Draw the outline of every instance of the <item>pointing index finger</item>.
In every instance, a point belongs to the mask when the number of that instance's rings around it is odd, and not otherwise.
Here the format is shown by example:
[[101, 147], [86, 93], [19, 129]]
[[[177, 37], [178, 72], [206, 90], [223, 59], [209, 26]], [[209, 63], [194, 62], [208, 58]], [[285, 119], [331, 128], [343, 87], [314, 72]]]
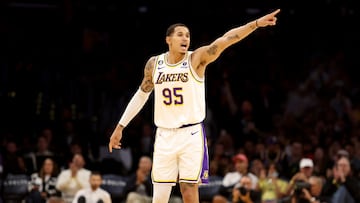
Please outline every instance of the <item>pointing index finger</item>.
[[272, 11], [272, 15], [274, 15], [274, 16], [280, 12], [280, 9], [275, 10], [273, 13]]

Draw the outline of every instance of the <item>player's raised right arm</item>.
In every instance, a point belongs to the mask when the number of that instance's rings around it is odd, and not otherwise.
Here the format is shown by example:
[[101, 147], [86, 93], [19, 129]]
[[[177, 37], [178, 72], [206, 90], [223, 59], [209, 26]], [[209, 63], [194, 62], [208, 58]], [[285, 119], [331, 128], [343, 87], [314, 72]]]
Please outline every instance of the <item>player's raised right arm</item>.
[[276, 15], [280, 12], [280, 8], [270, 13], [247, 23], [238, 27], [236, 27], [228, 31], [208, 45], [200, 47], [193, 52], [192, 57], [192, 65], [195, 70], [200, 77], [203, 77], [206, 67], [210, 63], [211, 63], [217, 59], [225, 49], [234, 44], [239, 42], [260, 27], [272, 26], [276, 25], [277, 18]]

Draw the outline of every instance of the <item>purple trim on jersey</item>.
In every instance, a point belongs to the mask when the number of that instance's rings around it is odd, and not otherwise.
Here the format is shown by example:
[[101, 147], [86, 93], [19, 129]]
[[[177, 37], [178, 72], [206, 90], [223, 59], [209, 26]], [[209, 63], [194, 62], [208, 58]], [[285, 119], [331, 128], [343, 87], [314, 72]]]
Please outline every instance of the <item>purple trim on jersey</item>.
[[202, 184], [206, 184], [209, 183], [209, 179], [208, 181], [209, 175], [209, 166], [208, 151], [206, 135], [204, 124], [202, 122], [202, 131], [204, 142], [203, 141], [204, 145], [204, 153], [203, 158], [202, 169], [200, 179], [201, 177], [201, 182]]

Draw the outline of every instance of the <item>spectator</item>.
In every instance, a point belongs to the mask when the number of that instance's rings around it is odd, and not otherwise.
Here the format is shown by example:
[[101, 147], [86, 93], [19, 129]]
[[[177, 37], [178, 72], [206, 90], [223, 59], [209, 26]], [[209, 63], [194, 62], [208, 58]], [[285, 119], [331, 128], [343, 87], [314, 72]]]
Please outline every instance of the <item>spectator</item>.
[[5, 178], [8, 173], [17, 174], [24, 174], [28, 171], [26, 171], [25, 162], [23, 157], [21, 154], [17, 144], [14, 140], [8, 140], [5, 146], [6, 147], [5, 150], [3, 160], [3, 162], [4, 170], [3, 175]]
[[[215, 142], [212, 146], [209, 157], [211, 158], [210, 163], [210, 167], [213, 167], [213, 169], [210, 168], [210, 171], [211, 175], [215, 175], [219, 176], [224, 177], [225, 174], [231, 170], [231, 157], [225, 153], [225, 147], [223, 143]], [[215, 167], [215, 171], [214, 169]]]
[[54, 132], [52, 128], [50, 127], [44, 127], [41, 131], [40, 136], [41, 136], [45, 137], [47, 141], [47, 146], [48, 144], [47, 148], [49, 151], [54, 152], [57, 150], [54, 145], [55, 143], [54, 136]]
[[41, 135], [37, 138], [36, 149], [24, 155], [24, 158], [28, 159], [32, 162], [26, 167], [31, 167], [31, 172], [36, 172], [40, 170], [41, 165], [45, 159], [45, 158], [50, 157], [54, 157], [54, 153], [50, 150], [49, 145], [48, 138], [43, 135]]
[[252, 185], [252, 189], [256, 189], [258, 182], [258, 177], [250, 172], [248, 171], [249, 163], [247, 158], [245, 154], [239, 153], [233, 157], [233, 162], [235, 167], [235, 171], [228, 172], [224, 177], [222, 184], [219, 190], [219, 193], [213, 197], [213, 203], [221, 203], [229, 201], [231, 201], [232, 192], [235, 185], [239, 183], [242, 176], [247, 175], [251, 180]]
[[337, 160], [336, 164], [333, 169], [333, 175], [329, 178], [327, 180], [324, 186], [323, 193], [326, 196], [333, 202], [347, 202], [351, 203], [360, 202], [360, 182], [356, 177], [352, 175], [352, 171], [349, 158], [344, 155]]
[[316, 147], [314, 154], [314, 174], [325, 178], [326, 176], [326, 172], [328, 165], [329, 161], [327, 156], [326, 155], [323, 147]]
[[271, 203], [275, 203], [280, 199], [285, 196], [286, 190], [288, 183], [288, 182], [284, 180], [279, 178], [279, 174], [275, 163], [271, 163], [267, 168], [262, 170], [260, 176], [259, 175], [258, 187], [261, 192], [261, 198], [262, 202]]
[[291, 179], [286, 191], [287, 191], [286, 194], [291, 196], [294, 195], [295, 189], [295, 188], [299, 182], [303, 182], [307, 183], [310, 177], [313, 173], [313, 169], [314, 165], [312, 160], [308, 158], [302, 158], [299, 165], [300, 171], [294, 175]]
[[[325, 197], [324, 197], [322, 193], [322, 189], [324, 185], [324, 182], [322, 177], [318, 176], [311, 176], [309, 179], [309, 183], [311, 187], [310, 186], [309, 195], [306, 195], [308, 200], [311, 202], [317, 202], [317, 203], [321, 202], [325, 202], [327, 201]], [[304, 191], [305, 193], [307, 192], [305, 191]]]
[[62, 195], [62, 196], [66, 202], [67, 203], [72, 203], [74, 197], [77, 191], [84, 188], [88, 188], [90, 187], [89, 183], [90, 173], [91, 173], [88, 169], [84, 168], [85, 162], [83, 156], [80, 154], [75, 154], [73, 157], [72, 162], [69, 163], [69, 168], [64, 170], [59, 174], [58, 179], [56, 184], [56, 188], [61, 191]]
[[281, 169], [280, 173], [284, 175], [287, 179], [291, 179], [299, 170], [299, 163], [301, 160], [303, 156], [303, 143], [297, 140], [295, 140], [290, 143], [289, 152], [286, 153], [286, 155], [281, 161], [280, 166], [281, 164]]
[[250, 172], [258, 177], [260, 176], [261, 172], [265, 167], [264, 162], [257, 158], [254, 158], [251, 163], [249, 169]]
[[253, 187], [252, 178], [246, 175], [242, 176], [239, 182], [239, 183], [236, 184], [232, 190], [232, 203], [260, 203], [261, 201], [261, 192], [254, 189]]
[[100, 187], [102, 183], [102, 177], [100, 173], [96, 171], [92, 171], [90, 177], [89, 184], [90, 182], [90, 188], [85, 188], [78, 190], [72, 202], [73, 203], [112, 203], [111, 194]]
[[147, 202], [151, 203], [152, 199], [152, 190], [151, 173], [152, 161], [150, 157], [146, 156], [142, 156], [139, 161], [138, 166], [135, 173], [133, 173], [130, 177], [125, 189], [125, 194], [127, 194], [126, 202], [128, 203], [139, 202]]
[[43, 163], [38, 173], [33, 173], [31, 176], [31, 180], [29, 184], [29, 191], [30, 193], [28, 197], [26, 202], [31, 203], [45, 203], [50, 197], [55, 196], [61, 196], [61, 192], [56, 189], [56, 183], [59, 172], [57, 166], [54, 162], [52, 158], [46, 158]]
[[[139, 202], [146, 203], [152, 203], [152, 184], [151, 175], [152, 161], [150, 157], [145, 155], [140, 158], [136, 172], [131, 175], [128, 182], [127, 182], [125, 190], [125, 194], [127, 194], [126, 203], [135, 203]], [[182, 203], [180, 189], [178, 184], [177, 184], [171, 194], [169, 202], [172, 203]]]
[[[322, 203], [327, 202], [323, 195], [322, 194], [323, 181], [321, 177], [317, 176], [310, 176], [307, 182], [299, 182], [295, 183], [297, 188], [295, 189], [294, 194], [288, 197], [283, 198], [283, 199], [279, 201], [282, 203]], [[336, 202], [331, 202], [334, 203], [338, 203]]]

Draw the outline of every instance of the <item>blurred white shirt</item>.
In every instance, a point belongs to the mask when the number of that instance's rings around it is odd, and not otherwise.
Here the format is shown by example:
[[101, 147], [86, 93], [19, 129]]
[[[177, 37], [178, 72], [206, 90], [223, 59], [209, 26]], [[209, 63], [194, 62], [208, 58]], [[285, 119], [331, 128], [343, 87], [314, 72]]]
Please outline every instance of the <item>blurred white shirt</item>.
[[84, 188], [86, 189], [82, 189], [77, 192], [72, 202], [73, 203], [77, 203], [78, 199], [80, 196], [84, 196], [86, 200], [85, 202], [88, 203], [98, 203], [99, 199], [103, 201], [103, 203], [112, 203], [111, 196], [108, 192], [101, 188], [97, 188], [94, 192], [91, 188]]

